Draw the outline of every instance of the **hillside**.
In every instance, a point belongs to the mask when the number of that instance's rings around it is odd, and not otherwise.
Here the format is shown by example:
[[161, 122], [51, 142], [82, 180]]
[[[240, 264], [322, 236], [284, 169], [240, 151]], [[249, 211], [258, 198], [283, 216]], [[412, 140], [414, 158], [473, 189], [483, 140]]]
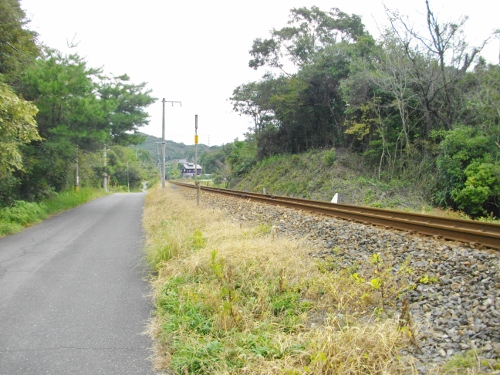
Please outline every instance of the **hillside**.
[[[186, 145], [183, 143], [177, 143], [166, 139], [165, 152], [165, 157], [167, 161], [172, 160], [181, 159], [194, 160], [195, 150], [195, 145]], [[161, 158], [161, 143], [162, 139], [157, 137], [145, 134], [141, 134], [146, 136], [146, 140], [141, 144], [134, 147], [149, 151], [153, 160], [160, 162]], [[200, 155], [205, 151], [212, 150], [216, 150], [220, 148], [219, 146], [214, 146], [210, 147], [203, 144], [198, 144], [198, 154]]]
[[234, 180], [232, 185], [234, 189], [262, 192], [265, 187], [267, 193], [327, 201], [331, 201], [335, 193], [339, 194], [339, 203], [399, 209], [417, 211], [430, 210], [430, 190], [432, 185], [420, 178], [416, 181], [408, 181], [394, 180], [387, 182], [379, 180], [374, 171], [370, 169], [360, 156], [344, 150], [330, 151], [314, 150], [303, 154], [274, 156], [259, 163], [246, 175]]

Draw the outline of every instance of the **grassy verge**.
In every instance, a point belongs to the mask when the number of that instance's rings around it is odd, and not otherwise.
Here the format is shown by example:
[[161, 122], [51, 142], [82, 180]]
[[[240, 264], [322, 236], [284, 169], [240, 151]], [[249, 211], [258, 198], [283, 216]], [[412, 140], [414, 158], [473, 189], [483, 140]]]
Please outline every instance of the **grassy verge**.
[[77, 206], [96, 198], [106, 193], [101, 189], [82, 188], [77, 192], [70, 190], [56, 194], [50, 198], [39, 203], [32, 202], [18, 201], [12, 206], [0, 209], [0, 236], [16, 233], [28, 226], [41, 221], [49, 216]]
[[377, 254], [366, 264], [361, 264], [355, 269], [340, 269], [333, 258], [315, 262], [310, 255], [313, 250], [300, 243], [275, 237], [271, 226], [265, 223], [247, 226], [228, 221], [222, 213], [208, 208], [197, 208], [194, 199], [188, 200], [175, 189], [168, 187], [164, 189], [153, 189], [147, 196], [144, 223], [147, 233], [147, 258], [155, 273], [153, 284], [156, 313], [149, 330], [155, 341], [155, 362], [157, 369], [179, 374], [417, 374], [412, 357], [402, 353], [415, 350], [417, 332], [399, 299], [409, 287], [407, 266], [402, 266], [394, 274], [392, 265]]

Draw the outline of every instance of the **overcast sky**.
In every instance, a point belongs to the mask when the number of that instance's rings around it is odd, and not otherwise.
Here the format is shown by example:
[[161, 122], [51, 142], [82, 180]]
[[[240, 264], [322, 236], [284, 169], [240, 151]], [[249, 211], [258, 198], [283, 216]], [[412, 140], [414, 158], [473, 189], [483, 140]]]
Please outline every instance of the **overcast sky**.
[[[182, 101], [182, 106], [166, 105], [166, 139], [187, 144], [194, 144], [194, 117], [199, 114], [199, 143], [216, 145], [244, 139], [244, 134], [252, 124], [250, 118], [242, 117], [233, 112], [229, 99], [237, 85], [260, 79], [265, 71], [248, 68], [249, 51], [255, 38], [267, 38], [271, 29], [285, 26], [291, 8], [317, 6], [324, 11], [336, 7], [347, 13], [359, 14], [369, 31], [376, 39], [379, 34], [378, 30], [387, 25], [383, 2], [389, 8], [411, 16], [416, 25], [425, 25], [425, 0], [339, 0], [335, 1], [317, 0], [253, 0], [249, 1], [227, 0], [143, 0], [139, 1], [109, 0], [21, 0], [21, 5], [31, 20], [30, 28], [39, 33], [39, 40], [49, 46], [65, 53], [76, 52], [85, 59], [90, 67], [103, 67], [104, 72], [117, 75], [128, 74], [134, 84], [146, 82], [158, 101], [149, 107], [150, 124], [140, 129], [145, 133], [162, 137], [162, 98], [168, 101]], [[455, 20], [464, 15], [470, 16], [466, 28], [469, 44], [476, 44], [500, 27], [500, 2], [492, 0], [431, 0], [431, 7], [442, 21]], [[498, 63], [499, 39], [493, 41], [483, 54], [490, 63]], [[67, 44], [71, 42], [78, 46], [70, 50]]]

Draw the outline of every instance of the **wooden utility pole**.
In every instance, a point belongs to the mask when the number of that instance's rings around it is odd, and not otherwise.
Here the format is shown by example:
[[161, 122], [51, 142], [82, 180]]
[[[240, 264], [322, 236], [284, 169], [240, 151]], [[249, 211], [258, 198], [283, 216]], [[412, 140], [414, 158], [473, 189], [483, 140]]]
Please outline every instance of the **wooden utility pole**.
[[77, 144], [76, 151], [76, 163], [75, 168], [74, 187], [74, 191], [76, 191], [76, 193], [79, 189], [79, 148]]
[[108, 191], [108, 186], [107, 188], [108, 182], [108, 178], [106, 169], [107, 165], [107, 147], [105, 143], [104, 145], [104, 164], [103, 183], [103, 187], [105, 191]]

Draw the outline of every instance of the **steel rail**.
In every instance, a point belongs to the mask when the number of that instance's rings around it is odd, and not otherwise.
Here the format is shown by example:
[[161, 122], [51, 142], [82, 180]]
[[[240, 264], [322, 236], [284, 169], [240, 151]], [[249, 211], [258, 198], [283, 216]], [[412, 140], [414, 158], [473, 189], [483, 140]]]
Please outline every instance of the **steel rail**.
[[[205, 191], [233, 196], [253, 201], [290, 207], [328, 216], [338, 217], [343, 219], [423, 234], [445, 239], [469, 243], [500, 250], [500, 224], [488, 223], [470, 220], [454, 219], [422, 214], [410, 213], [399, 211], [332, 203], [321, 201], [254, 193], [225, 189], [205, 187], [200, 188]], [[176, 185], [194, 188], [194, 185], [175, 182]]]

